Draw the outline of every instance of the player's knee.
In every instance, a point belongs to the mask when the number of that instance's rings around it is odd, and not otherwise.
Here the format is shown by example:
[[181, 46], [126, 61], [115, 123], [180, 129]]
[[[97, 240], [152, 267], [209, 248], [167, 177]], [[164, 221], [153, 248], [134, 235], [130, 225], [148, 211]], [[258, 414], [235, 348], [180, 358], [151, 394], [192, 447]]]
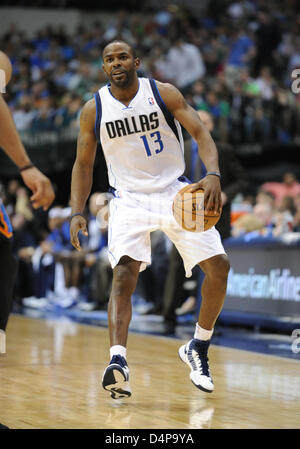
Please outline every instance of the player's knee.
[[122, 270], [117, 270], [119, 271], [115, 273], [114, 272], [112, 289], [115, 296], [127, 297], [129, 298], [132, 294], [135, 289], [136, 284], [136, 280], [129, 271], [125, 269], [120, 269]]
[[225, 255], [219, 255], [209, 260], [205, 268], [205, 274], [210, 277], [216, 281], [217, 280], [226, 282], [230, 268], [229, 258]]
[[219, 278], [219, 279], [226, 280], [227, 280], [229, 271], [230, 269], [230, 265], [228, 257], [224, 255], [220, 255], [217, 260], [216, 263], [216, 271]]

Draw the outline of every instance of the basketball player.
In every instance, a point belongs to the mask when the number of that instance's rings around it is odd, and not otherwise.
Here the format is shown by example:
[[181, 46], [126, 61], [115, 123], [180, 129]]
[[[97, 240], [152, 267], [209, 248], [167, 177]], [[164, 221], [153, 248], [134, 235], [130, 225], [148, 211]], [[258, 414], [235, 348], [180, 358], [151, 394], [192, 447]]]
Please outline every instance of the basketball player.
[[[33, 193], [30, 199], [34, 208], [42, 207], [46, 211], [54, 199], [54, 192], [50, 180], [36, 168], [29, 158], [19, 136], [8, 107], [0, 93], [0, 146], [18, 167], [23, 180], [25, 184]], [[13, 286], [17, 268], [17, 263], [12, 253], [11, 248], [12, 228], [3, 205], [0, 198], [0, 283], [1, 287], [0, 310], [0, 354], [6, 352], [5, 336], [5, 332], [12, 303], [13, 295]], [[5, 79], [5, 85], [9, 81], [12, 71], [12, 67], [8, 58], [4, 53], [0, 51], [0, 70], [1, 80]], [[0, 92], [4, 86], [0, 86]]]
[[112, 288], [108, 308], [110, 344], [110, 363], [103, 374], [102, 387], [109, 391], [114, 399], [130, 396], [129, 371], [126, 359], [127, 336], [132, 313], [131, 296], [135, 289], [139, 272], [151, 263], [150, 244], [150, 232], [161, 228], [177, 247], [183, 259], [187, 276], [191, 276], [191, 269], [198, 263], [206, 275], [202, 290], [203, 300], [193, 339], [179, 348], [179, 356], [190, 368], [190, 378], [196, 387], [207, 392], [212, 392], [214, 387], [208, 364], [208, 349], [216, 320], [221, 310], [225, 296], [229, 263], [216, 228], [198, 234], [186, 231], [177, 225], [172, 214], [172, 201], [177, 192], [187, 184], [181, 176], [184, 171], [183, 143], [180, 122], [198, 143], [200, 156], [207, 168], [207, 176], [196, 185], [204, 188], [206, 209], [217, 211], [221, 208], [220, 176], [217, 151], [214, 142], [195, 111], [186, 103], [182, 95], [174, 86], [138, 77], [137, 72], [140, 62], [131, 46], [122, 41], [113, 41], [103, 49], [103, 69], [109, 80], [82, 109], [76, 159], [72, 172], [71, 199], [72, 210], [70, 231], [72, 244], [77, 250], [81, 250], [78, 238], [79, 231], [87, 235], [86, 219], [82, 215], [91, 187], [97, 140], [101, 142], [106, 160], [111, 188], [114, 196], [110, 203], [109, 233], [108, 250], [113, 272]]

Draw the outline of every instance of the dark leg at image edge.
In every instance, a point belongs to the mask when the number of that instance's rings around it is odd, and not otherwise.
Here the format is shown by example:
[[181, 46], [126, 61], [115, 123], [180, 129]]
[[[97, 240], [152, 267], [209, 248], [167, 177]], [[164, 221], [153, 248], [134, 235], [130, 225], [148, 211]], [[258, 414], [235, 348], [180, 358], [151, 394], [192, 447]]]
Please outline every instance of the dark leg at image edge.
[[[3, 240], [0, 236], [0, 259], [1, 257], [0, 274], [1, 295], [0, 300], [0, 358], [6, 354], [6, 331], [9, 315], [12, 308], [14, 283], [16, 275], [17, 269], [17, 262], [12, 253], [10, 240], [7, 239]], [[8, 429], [8, 427], [0, 423], [0, 429]]]

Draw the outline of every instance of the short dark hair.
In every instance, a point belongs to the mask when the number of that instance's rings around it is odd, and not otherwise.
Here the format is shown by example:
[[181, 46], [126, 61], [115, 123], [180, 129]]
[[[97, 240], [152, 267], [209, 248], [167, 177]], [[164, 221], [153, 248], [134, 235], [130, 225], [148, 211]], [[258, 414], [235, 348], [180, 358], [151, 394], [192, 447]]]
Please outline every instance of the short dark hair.
[[114, 39], [114, 40], [109, 42], [103, 47], [102, 52], [102, 57], [104, 52], [104, 51], [107, 47], [108, 46], [115, 43], [119, 43], [126, 44], [129, 48], [134, 58], [136, 58], [137, 57], [135, 49], [132, 45], [122, 39]]

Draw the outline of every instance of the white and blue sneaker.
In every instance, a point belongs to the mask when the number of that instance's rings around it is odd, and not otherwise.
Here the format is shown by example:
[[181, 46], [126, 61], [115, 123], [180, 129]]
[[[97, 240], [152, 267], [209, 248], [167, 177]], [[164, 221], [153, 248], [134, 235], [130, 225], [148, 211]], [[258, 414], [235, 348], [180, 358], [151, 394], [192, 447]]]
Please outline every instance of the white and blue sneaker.
[[190, 377], [191, 380], [194, 385], [201, 390], [210, 393], [214, 390], [214, 385], [210, 373], [208, 361], [208, 351], [210, 340], [204, 341], [196, 339], [192, 339], [186, 344], [181, 346], [178, 351], [180, 359], [184, 362], [191, 368]]
[[131, 391], [129, 383], [129, 369], [126, 361], [124, 357], [120, 355], [114, 355], [111, 360], [110, 363], [104, 372], [102, 379], [102, 385], [105, 390], [110, 391], [112, 399], [127, 398], [131, 396]]

